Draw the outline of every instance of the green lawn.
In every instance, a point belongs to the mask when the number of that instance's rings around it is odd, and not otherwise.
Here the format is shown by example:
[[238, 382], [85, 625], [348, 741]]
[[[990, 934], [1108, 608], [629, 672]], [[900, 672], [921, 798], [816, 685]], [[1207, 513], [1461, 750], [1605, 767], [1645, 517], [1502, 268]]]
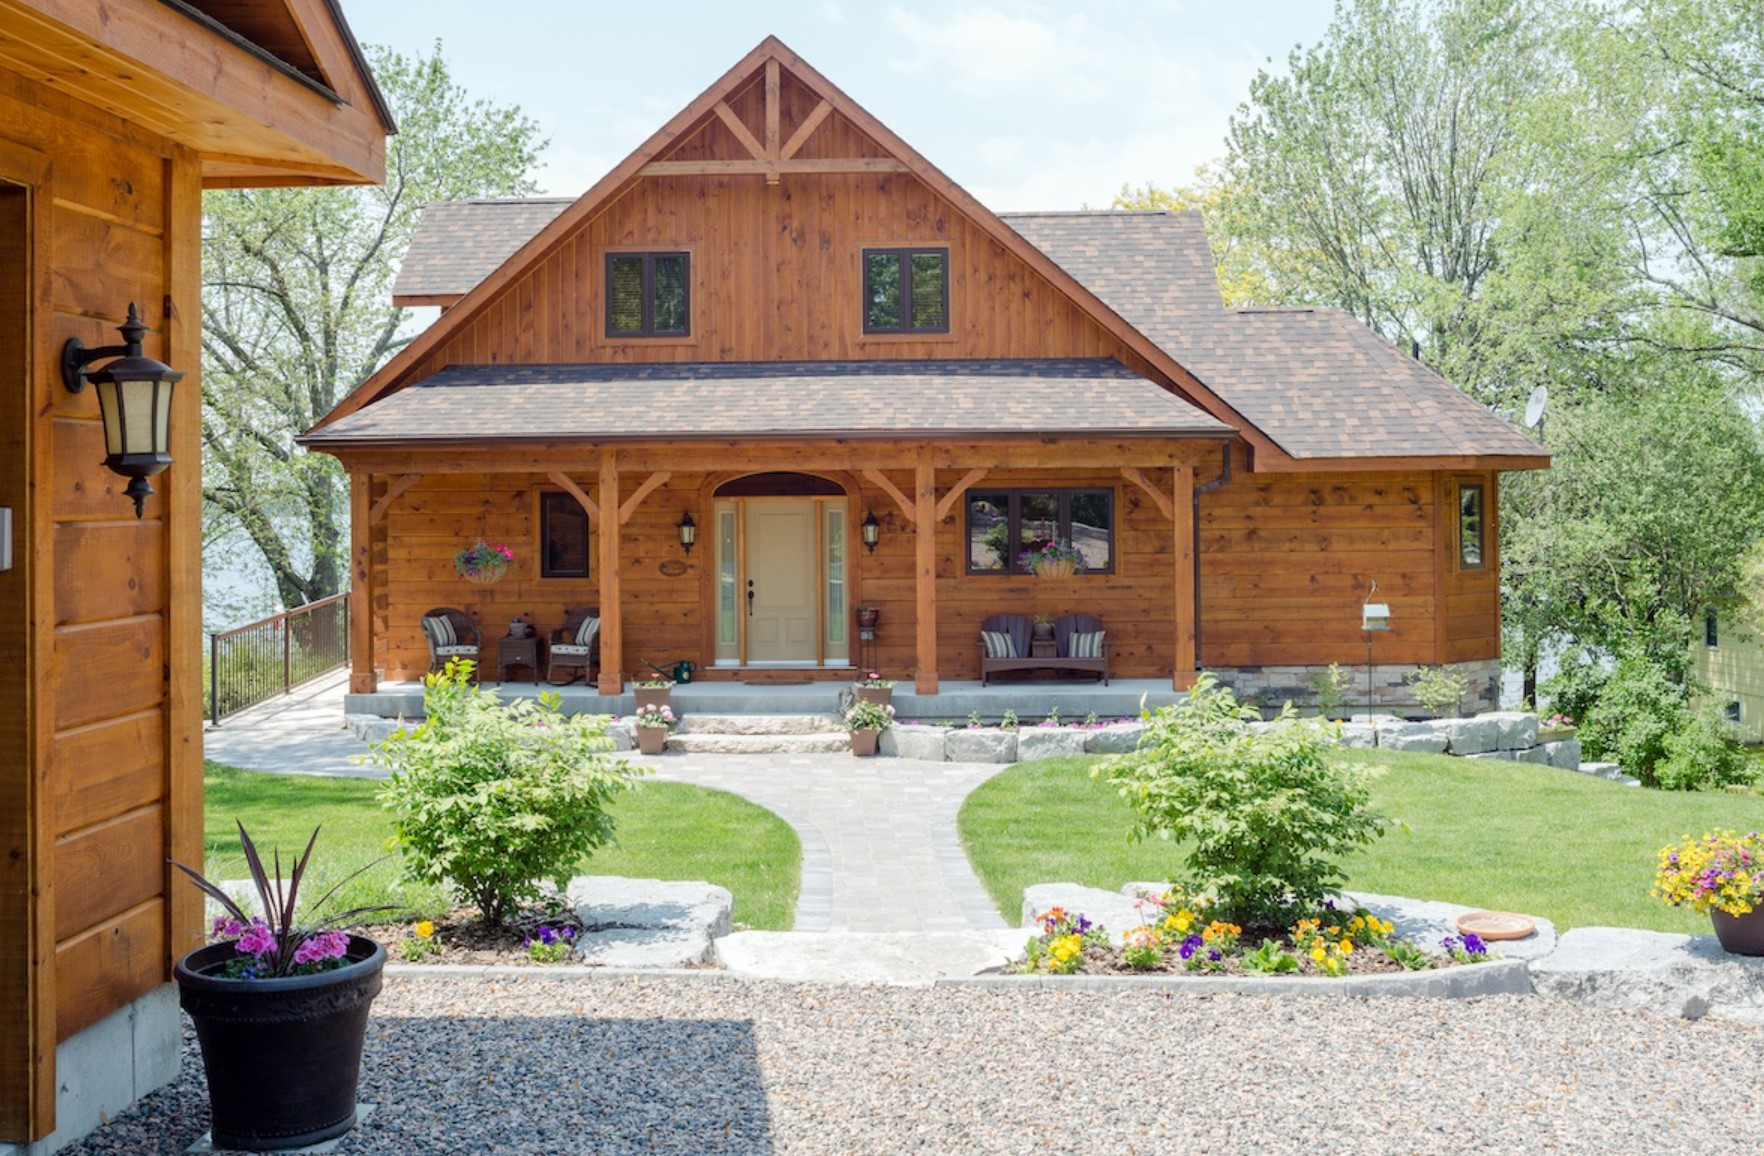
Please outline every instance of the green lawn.
[[[756, 929], [788, 930], [793, 923], [800, 882], [801, 848], [795, 832], [778, 816], [730, 793], [675, 783], [642, 781], [613, 805], [619, 823], [618, 843], [585, 859], [580, 872], [675, 880], [706, 880], [726, 887], [734, 894], [734, 921]], [[266, 857], [273, 846], [282, 850], [285, 873], [290, 857], [298, 855], [315, 825], [323, 825], [314, 857], [316, 890], [307, 891], [314, 899], [334, 881], [363, 864], [381, 860], [337, 898], [346, 906], [393, 902], [421, 914], [434, 914], [453, 905], [441, 888], [402, 884], [396, 858], [385, 858], [392, 825], [373, 797], [381, 787], [378, 781], [248, 772], [210, 762], [205, 766], [207, 870], [210, 878], [242, 878], [247, 875], [233, 820], [241, 819]]]
[[[1331, 756], [1369, 769], [1376, 808], [1402, 823], [1346, 862], [1349, 885], [1355, 889], [1535, 914], [1551, 919], [1560, 929], [1601, 924], [1706, 934], [1708, 917], [1668, 907], [1649, 896], [1658, 847], [1715, 826], [1764, 830], [1764, 799], [1756, 795], [1671, 793], [1624, 787], [1579, 775], [1523, 764], [1384, 752], [1353, 751]], [[1039, 882], [1070, 881], [1112, 889], [1132, 880], [1167, 880], [1183, 870], [1178, 847], [1168, 843], [1127, 844], [1125, 837], [1132, 813], [1110, 788], [1088, 774], [1099, 759], [1087, 757], [1020, 764], [983, 785], [966, 801], [958, 822], [968, 856], [1002, 914], [1015, 923], [1024, 886]]]

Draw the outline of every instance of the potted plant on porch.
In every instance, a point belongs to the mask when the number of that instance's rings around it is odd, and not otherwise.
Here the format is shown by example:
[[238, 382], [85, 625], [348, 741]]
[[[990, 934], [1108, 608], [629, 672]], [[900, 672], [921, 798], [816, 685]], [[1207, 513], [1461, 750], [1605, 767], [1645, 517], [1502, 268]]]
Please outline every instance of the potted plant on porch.
[[671, 690], [675, 683], [664, 676], [633, 682], [635, 705], [639, 712], [648, 707], [666, 707], [671, 705]]
[[884, 706], [890, 705], [895, 681], [881, 677], [878, 672], [870, 671], [854, 683], [854, 695], [856, 701], [868, 702]]
[[677, 719], [668, 704], [641, 704], [633, 717], [638, 748], [643, 754], [656, 755], [664, 753], [668, 733], [677, 725]]
[[[356, 1123], [356, 1094], [369, 1007], [380, 990], [386, 952], [376, 941], [336, 929], [382, 907], [351, 909], [308, 925], [297, 924], [299, 887], [307, 872], [318, 833], [316, 829], [284, 884], [278, 853], [269, 871], [242, 823], [238, 833], [257, 894], [258, 912], [247, 913], [231, 895], [189, 867], [174, 863], [226, 912], [213, 926], [218, 941], [184, 955], [173, 968], [182, 1006], [195, 1027], [207, 1077], [212, 1115], [212, 1138], [216, 1147], [261, 1151], [307, 1147], [343, 1134]], [[355, 872], [336, 885], [308, 910], [319, 910]]]
[[1083, 560], [1080, 552], [1066, 540], [1050, 540], [1025, 550], [1019, 555], [1019, 562], [1023, 568], [1044, 579], [1071, 578]]
[[859, 700], [844, 712], [844, 720], [848, 728], [851, 752], [856, 756], [865, 757], [874, 756], [877, 752], [881, 731], [893, 725], [895, 711], [892, 705], [884, 705], [873, 702]]

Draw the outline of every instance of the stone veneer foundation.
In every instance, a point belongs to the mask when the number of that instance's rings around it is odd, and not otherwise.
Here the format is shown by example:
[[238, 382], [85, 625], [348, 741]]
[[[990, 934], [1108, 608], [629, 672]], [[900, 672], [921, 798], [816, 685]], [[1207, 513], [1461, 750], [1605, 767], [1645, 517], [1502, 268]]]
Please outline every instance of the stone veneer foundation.
[[[1296, 665], [1292, 666], [1251, 666], [1207, 668], [1221, 684], [1230, 687], [1241, 701], [1269, 710], [1277, 710], [1289, 700], [1299, 709], [1318, 705], [1314, 679], [1327, 671], [1328, 666]], [[1371, 707], [1373, 712], [1396, 710], [1407, 714], [1421, 710], [1406, 679], [1417, 667], [1405, 664], [1374, 664], [1371, 668]], [[1499, 704], [1501, 668], [1498, 658], [1443, 665], [1466, 679], [1469, 685], [1462, 708], [1471, 714], [1495, 710]], [[1366, 711], [1368, 668], [1365, 664], [1341, 666], [1352, 678], [1343, 700], [1345, 709]]]

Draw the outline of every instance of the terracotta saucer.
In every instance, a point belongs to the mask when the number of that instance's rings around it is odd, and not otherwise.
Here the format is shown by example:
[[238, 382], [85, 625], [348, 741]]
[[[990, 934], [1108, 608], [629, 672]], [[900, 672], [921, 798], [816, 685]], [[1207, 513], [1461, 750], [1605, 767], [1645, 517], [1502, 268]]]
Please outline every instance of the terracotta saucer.
[[1458, 916], [1455, 921], [1460, 933], [1473, 933], [1485, 941], [1502, 941], [1522, 939], [1532, 934], [1535, 928], [1534, 920], [1526, 916], [1512, 913], [1488, 911], [1474, 911]]

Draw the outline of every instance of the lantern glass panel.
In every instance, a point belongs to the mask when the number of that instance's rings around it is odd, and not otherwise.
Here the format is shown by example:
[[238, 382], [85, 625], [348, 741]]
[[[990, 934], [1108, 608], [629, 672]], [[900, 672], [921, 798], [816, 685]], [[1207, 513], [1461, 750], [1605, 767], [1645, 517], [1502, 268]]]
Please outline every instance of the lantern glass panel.
[[123, 421], [119, 406], [117, 384], [103, 380], [97, 380], [96, 386], [102, 421], [107, 455], [114, 457], [122, 455]]

